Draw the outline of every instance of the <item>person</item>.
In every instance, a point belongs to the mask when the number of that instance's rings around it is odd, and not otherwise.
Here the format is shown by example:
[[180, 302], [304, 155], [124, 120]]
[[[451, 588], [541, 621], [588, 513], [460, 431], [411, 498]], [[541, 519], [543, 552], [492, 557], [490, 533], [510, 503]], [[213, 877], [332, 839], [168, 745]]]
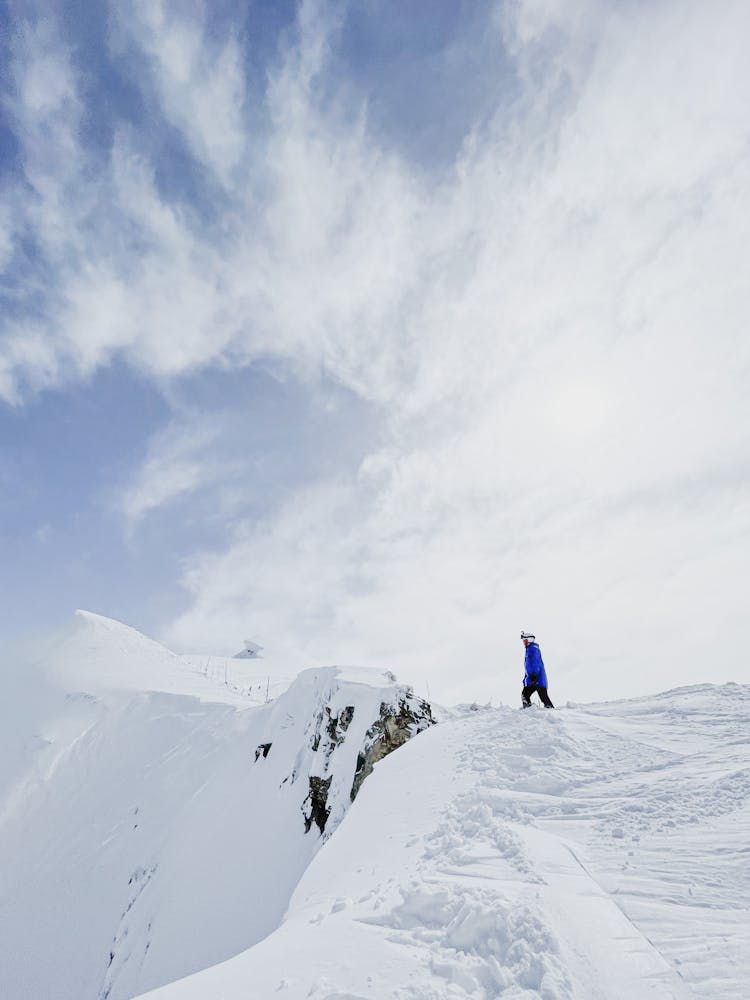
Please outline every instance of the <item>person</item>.
[[522, 707], [527, 708], [531, 706], [531, 695], [536, 691], [545, 708], [554, 708], [547, 691], [548, 685], [547, 677], [539, 646], [533, 634], [522, 632], [521, 636], [525, 649], [525, 665], [524, 686], [522, 692]]

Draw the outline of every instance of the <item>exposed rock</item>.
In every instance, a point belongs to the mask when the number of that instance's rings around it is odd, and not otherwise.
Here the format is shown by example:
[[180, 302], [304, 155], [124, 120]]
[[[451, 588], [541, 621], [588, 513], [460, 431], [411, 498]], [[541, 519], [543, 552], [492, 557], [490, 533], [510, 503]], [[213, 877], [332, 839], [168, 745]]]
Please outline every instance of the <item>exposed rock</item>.
[[325, 778], [311, 776], [309, 780], [310, 784], [310, 792], [308, 797], [305, 801], [305, 805], [309, 805], [308, 809], [302, 808], [305, 816], [305, 832], [309, 832], [314, 821], [322, 834], [331, 811], [327, 807], [327, 802], [332, 776]]
[[[310, 742], [311, 749], [317, 754], [322, 752], [322, 770], [326, 773], [332, 753], [342, 742], [354, 716], [354, 706], [347, 706], [336, 716], [329, 706], [325, 706], [317, 716], [313, 733]], [[327, 806], [327, 799], [332, 777], [311, 776], [309, 779], [310, 791], [302, 806], [306, 833], [311, 829], [314, 821], [319, 829], [323, 833], [330, 811]]]
[[337, 732], [342, 734], [346, 732], [354, 716], [354, 706], [346, 706], [340, 713], [336, 720], [332, 719], [333, 729], [329, 726], [329, 732], [332, 738], [336, 738]]
[[262, 755], [263, 759], [267, 758], [272, 745], [272, 742], [263, 743], [258, 746], [255, 752], [255, 761], [257, 762]]
[[[355, 707], [350, 705], [337, 709], [330, 704], [323, 705], [315, 716], [308, 744], [314, 756], [309, 772], [309, 791], [302, 805], [306, 833], [315, 824], [320, 832], [326, 834], [326, 825], [332, 813], [332, 800], [340, 802], [342, 794], [349, 802], [354, 800], [362, 783], [379, 760], [434, 723], [430, 705], [414, 695], [411, 688], [401, 687], [395, 690], [389, 701], [384, 690], [377, 717], [370, 723], [371, 717], [359, 717], [355, 725]], [[335, 822], [340, 821], [342, 809], [335, 807]], [[356, 741], [353, 746], [342, 747], [346, 739]], [[354, 773], [341, 771], [342, 761], [344, 768], [354, 768]], [[377, 710], [375, 701], [370, 710], [374, 715]]]
[[356, 769], [350, 795], [353, 802], [366, 777], [371, 773], [375, 764], [394, 750], [401, 746], [413, 736], [434, 724], [430, 705], [426, 701], [415, 697], [409, 688], [406, 696], [401, 698], [396, 706], [385, 702], [381, 704], [380, 717], [367, 732], [365, 744], [358, 756]]
[[311, 749], [315, 752], [319, 750], [322, 738], [326, 737], [325, 753], [329, 756], [335, 746], [341, 743], [354, 715], [354, 706], [347, 706], [337, 715], [333, 714], [330, 706], [325, 706], [318, 715], [310, 742]]

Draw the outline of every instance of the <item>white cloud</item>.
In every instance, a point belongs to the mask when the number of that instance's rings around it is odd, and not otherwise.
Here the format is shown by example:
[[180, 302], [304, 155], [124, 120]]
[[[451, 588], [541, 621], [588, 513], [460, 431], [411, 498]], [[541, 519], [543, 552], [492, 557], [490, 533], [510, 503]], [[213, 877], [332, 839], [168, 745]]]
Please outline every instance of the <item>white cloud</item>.
[[[40, 387], [92, 369], [117, 353], [159, 378], [221, 363], [246, 364], [270, 356], [312, 382], [322, 370], [370, 401], [382, 416], [378, 437], [355, 479], [347, 471], [291, 494], [280, 508], [240, 528], [222, 552], [197, 555], [185, 581], [193, 602], [168, 635], [182, 645], [226, 638], [230, 647], [248, 626], [269, 635], [293, 632], [322, 656], [388, 659], [456, 694], [469, 667], [475, 684], [492, 694], [497, 662], [517, 653], [504, 639], [527, 627], [558, 638], [558, 660], [574, 696], [624, 687], [705, 677], [713, 627], [730, 628], [739, 643], [749, 639], [737, 599], [750, 528], [746, 496], [748, 441], [748, 283], [744, 260], [750, 234], [750, 130], [745, 107], [750, 71], [743, 48], [750, 20], [746, 4], [571, 5], [529, 0], [503, 7], [487, 29], [501, 32], [518, 75], [518, 95], [470, 134], [452, 172], [437, 178], [371, 134], [365, 107], [342, 81], [326, 79], [338, 25], [313, 4], [302, 5], [298, 37], [269, 78], [267, 135], [251, 135], [243, 114], [246, 97], [236, 36], [209, 41], [203, 20], [168, 17], [162, 5], [140, 6], [120, 30], [150, 67], [143, 85], [223, 188], [223, 215], [209, 231], [192, 212], [165, 200], [137, 135], [121, 130], [91, 193], [90, 164], [78, 143], [79, 174], [62, 178], [33, 164], [43, 208], [26, 214], [60, 279], [54, 318], [12, 327], [0, 368], [0, 392], [17, 397], [21, 380]], [[201, 476], [192, 451], [159, 440], [123, 506], [130, 521], [196, 488]], [[48, 105], [23, 98], [24, 132], [37, 136]], [[21, 95], [41, 92], [27, 53], [17, 59]], [[69, 78], [64, 91], [72, 143], [80, 101]], [[611, 676], [598, 670], [615, 638]]]
[[232, 173], [248, 152], [248, 138], [243, 119], [245, 93], [241, 51], [237, 38], [231, 35], [220, 42], [212, 41], [207, 30], [210, 13], [202, 3], [191, 5], [190, 14], [170, 6], [162, 0], [140, 0], [129, 9], [119, 4], [115, 11], [115, 44], [126, 44], [131, 40], [145, 57], [163, 111], [168, 121], [183, 133], [194, 155], [214, 171], [222, 181], [228, 183]]
[[134, 480], [119, 499], [118, 505], [127, 522], [128, 529], [131, 533], [145, 515], [199, 489], [210, 486], [222, 473], [221, 463], [212, 458], [209, 451], [216, 439], [219, 429], [210, 419], [205, 418], [200, 422], [174, 422], [155, 435], [149, 445], [148, 453], [140, 467]]

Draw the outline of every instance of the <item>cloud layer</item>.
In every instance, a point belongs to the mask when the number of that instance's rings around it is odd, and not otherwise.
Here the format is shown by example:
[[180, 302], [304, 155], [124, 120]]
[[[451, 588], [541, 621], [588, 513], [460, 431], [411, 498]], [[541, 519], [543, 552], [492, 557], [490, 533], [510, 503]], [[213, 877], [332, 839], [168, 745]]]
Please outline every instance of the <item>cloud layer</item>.
[[[45, 16], [15, 22], [12, 87], [6, 100], [21, 169], [5, 186], [0, 247], [9, 291], [0, 358], [0, 393], [15, 406], [49, 386], [71, 385], [117, 357], [165, 385], [191, 372], [270, 363], [314, 392], [328, 379], [362, 399], [375, 417], [361, 433], [359, 458], [293, 485], [262, 514], [233, 515], [221, 550], [186, 553], [187, 610], [163, 630], [179, 646], [234, 645], [245, 631], [292, 640], [318, 657], [394, 664], [443, 697], [514, 697], [521, 627], [547, 638], [553, 677], [577, 699], [731, 676], [714, 643], [721, 634], [741, 648], [749, 637], [740, 595], [748, 549], [748, 243], [750, 224], [748, 9], [744, 3], [574, 4], [522, 0], [489, 10], [483, 30], [498, 54], [493, 103], [468, 124], [450, 167], [417, 160], [378, 128], [355, 81], [342, 76], [339, 52], [350, 10], [305, 2], [268, 65], [263, 92], [251, 87], [243, 26], [211, 27], [206, 8], [139, 3], [110, 17], [110, 57], [164, 129], [163, 139], [142, 121], [114, 121], [110, 142], [93, 142], [84, 129], [90, 81], [58, 27]], [[157, 435], [121, 504], [129, 527], [204, 483], [222, 481], [221, 445], [171, 427]], [[472, 49], [454, 43], [445, 58]]]

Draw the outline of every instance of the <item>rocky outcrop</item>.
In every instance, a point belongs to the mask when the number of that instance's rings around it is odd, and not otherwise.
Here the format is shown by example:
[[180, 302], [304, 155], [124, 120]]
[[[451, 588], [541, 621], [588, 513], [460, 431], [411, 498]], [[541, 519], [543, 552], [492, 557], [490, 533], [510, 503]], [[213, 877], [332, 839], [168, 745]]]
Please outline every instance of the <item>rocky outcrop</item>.
[[371, 773], [375, 764], [394, 750], [400, 747], [415, 735], [434, 724], [430, 705], [422, 699], [416, 698], [408, 688], [407, 694], [399, 700], [396, 706], [383, 702], [381, 706], [379, 719], [367, 731], [365, 744], [359, 754], [350, 796], [353, 802], [366, 777]]
[[305, 819], [305, 832], [309, 832], [314, 822], [323, 834], [330, 812], [327, 803], [332, 777], [324, 778], [311, 776], [309, 780], [310, 791], [303, 807], [303, 812]]
[[[354, 800], [362, 784], [377, 762], [434, 723], [430, 705], [414, 695], [409, 687], [397, 686], [389, 698], [370, 704], [367, 715], [358, 719], [358, 725], [354, 726], [355, 705], [346, 705], [338, 710], [330, 705], [324, 705], [317, 714], [310, 738], [309, 746], [315, 757], [309, 772], [309, 790], [302, 806], [306, 833], [315, 825], [321, 833], [331, 833], [326, 829], [331, 813], [332, 782], [336, 775], [337, 797], [345, 796], [350, 802]], [[390, 675], [387, 679], [392, 683], [396, 680]], [[356, 710], [359, 714], [364, 709], [361, 705]]]
[[322, 743], [322, 751], [326, 761], [330, 758], [332, 752], [343, 740], [345, 735], [354, 716], [354, 706], [346, 706], [336, 715], [330, 706], [324, 706], [317, 716], [315, 727], [310, 741], [311, 749], [315, 752], [319, 751]]
[[319, 757], [318, 766], [324, 775], [310, 775], [309, 780], [309, 793], [303, 804], [303, 813], [306, 833], [310, 831], [313, 822], [323, 834], [329, 816], [328, 797], [332, 779], [332, 775], [325, 777], [330, 768], [331, 758], [334, 752], [343, 742], [354, 716], [355, 708], [351, 705], [346, 706], [337, 713], [327, 704], [318, 713], [310, 740], [310, 748]]

